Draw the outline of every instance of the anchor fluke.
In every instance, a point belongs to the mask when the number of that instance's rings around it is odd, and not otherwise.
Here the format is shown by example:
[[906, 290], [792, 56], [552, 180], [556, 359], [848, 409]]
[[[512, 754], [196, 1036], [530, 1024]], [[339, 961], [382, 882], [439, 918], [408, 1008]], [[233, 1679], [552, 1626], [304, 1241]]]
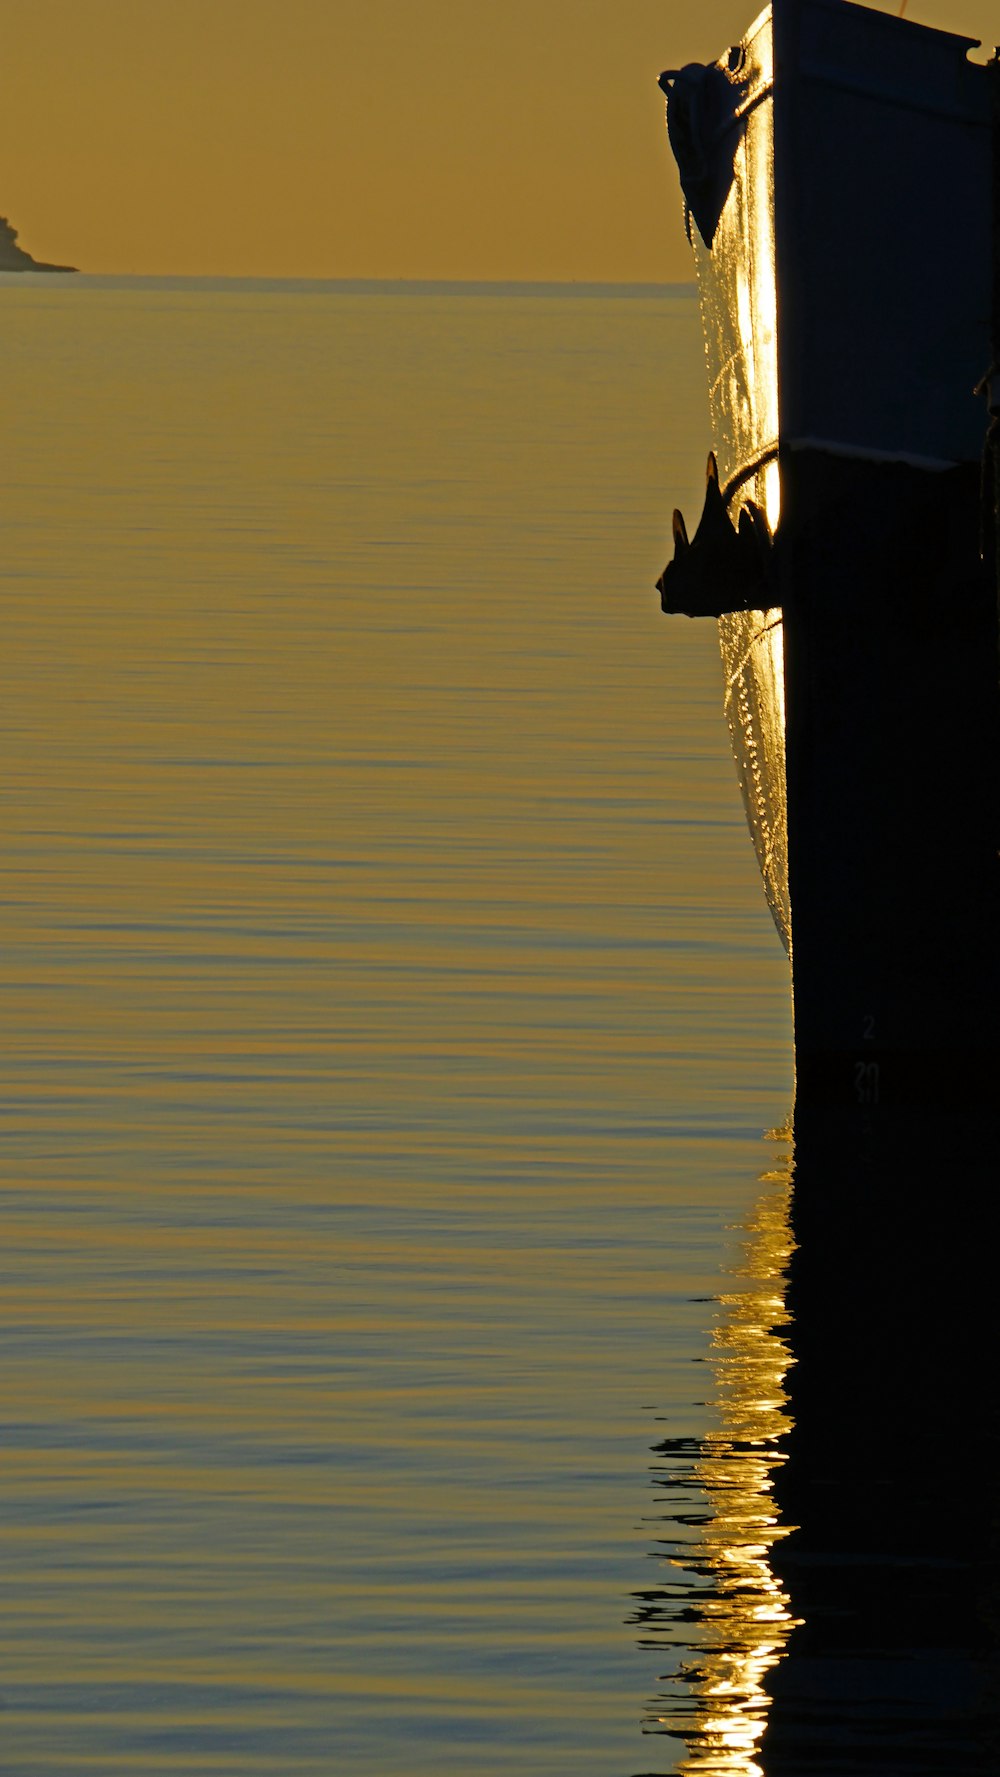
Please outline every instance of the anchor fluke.
[[672, 521], [674, 554], [657, 583], [663, 611], [669, 614], [718, 617], [726, 613], [774, 606], [775, 596], [770, 583], [771, 534], [763, 511], [750, 501], [741, 510], [737, 527], [732, 524], [719, 483], [717, 460], [713, 451], [708, 456], [705, 503], [695, 535], [690, 540], [682, 513], [675, 510]]

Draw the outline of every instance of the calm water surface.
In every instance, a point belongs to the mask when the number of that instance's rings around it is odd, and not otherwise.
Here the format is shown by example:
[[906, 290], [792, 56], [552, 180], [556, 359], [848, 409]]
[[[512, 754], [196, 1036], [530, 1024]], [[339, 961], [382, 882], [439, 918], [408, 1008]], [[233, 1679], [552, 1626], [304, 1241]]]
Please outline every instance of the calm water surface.
[[[636, 1628], [637, 1598], [664, 1582], [663, 1455], [730, 1435], [718, 1357], [747, 1321], [745, 1289], [724, 1282], [734, 1266], [771, 1297], [782, 1217], [763, 1133], [786, 1119], [792, 1096], [788, 968], [763, 900], [727, 751], [714, 628], [661, 617], [654, 588], [676, 503], [695, 513], [707, 433], [698, 319], [689, 293], [515, 292], [1, 278], [3, 993], [0, 1768], [10, 1777], [78, 1772], [613, 1777], [680, 1769], [681, 1743], [656, 1737], [684, 1641]], [[711, 1503], [711, 1472], [684, 1481]]]

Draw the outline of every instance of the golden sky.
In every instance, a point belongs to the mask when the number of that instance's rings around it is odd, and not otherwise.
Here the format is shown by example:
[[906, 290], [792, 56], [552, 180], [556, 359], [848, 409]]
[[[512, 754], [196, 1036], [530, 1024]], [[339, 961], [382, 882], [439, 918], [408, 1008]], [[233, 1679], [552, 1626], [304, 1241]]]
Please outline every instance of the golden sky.
[[[0, 108], [0, 204], [32, 253], [97, 271], [348, 277], [676, 280], [692, 275], [655, 79], [663, 66], [713, 58], [749, 24], [755, 0], [34, 0], [5, 0], [3, 11], [3, 102]], [[907, 0], [909, 18], [993, 40], [1000, 32], [995, 0]]]

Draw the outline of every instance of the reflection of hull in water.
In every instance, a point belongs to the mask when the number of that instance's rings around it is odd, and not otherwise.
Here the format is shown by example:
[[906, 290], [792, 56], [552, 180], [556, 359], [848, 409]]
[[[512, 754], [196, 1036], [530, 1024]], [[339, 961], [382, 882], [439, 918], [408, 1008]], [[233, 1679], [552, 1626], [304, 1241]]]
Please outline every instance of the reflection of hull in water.
[[856, 1109], [832, 1116], [797, 1110], [787, 1302], [790, 1319], [786, 1459], [775, 1471], [775, 1503], [789, 1534], [775, 1543], [771, 1565], [798, 1622], [784, 1657], [764, 1681], [771, 1700], [760, 1762], [768, 1777], [852, 1777], [861, 1770], [910, 1777], [993, 1777], [1000, 1768], [1000, 1512], [996, 1399], [995, 1260], [982, 1235], [986, 1210], [995, 1193], [997, 1120]]
[[632, 1617], [643, 1649], [657, 1654], [662, 1677], [643, 1732], [684, 1741], [685, 1755], [640, 1767], [692, 1777], [884, 1777], [994, 1777], [1000, 1766], [1000, 1517], [992, 1248], [979, 1235], [995, 1180], [996, 1120], [882, 1113], [859, 1107], [842, 1114], [795, 1113], [794, 1166], [775, 1168], [750, 1222], [741, 1266], [723, 1281], [711, 1354], [713, 1426], [703, 1438], [668, 1437], [654, 1447], [656, 1581], [638, 1594]]
[[[891, 1090], [918, 1094], [939, 1077], [956, 974], [967, 986], [997, 905], [997, 691], [981, 663], [996, 656], [996, 608], [980, 555], [975, 491], [987, 420], [974, 388], [991, 360], [991, 71], [968, 60], [970, 41], [839, 0], [774, 0], [719, 63], [662, 75], [697, 269], [709, 375], [714, 451], [703, 518], [692, 540], [675, 514], [675, 556], [660, 582], [665, 611], [719, 617], [729, 725], [751, 831], [773, 916], [792, 954], [799, 1092], [824, 1078], [835, 1100]], [[984, 1034], [990, 995], [962, 987], [960, 1040], [994, 1065], [996, 1042]], [[944, 906], [951, 912], [969, 955], [942, 957], [926, 941]], [[911, 982], [919, 955], [922, 987]]]

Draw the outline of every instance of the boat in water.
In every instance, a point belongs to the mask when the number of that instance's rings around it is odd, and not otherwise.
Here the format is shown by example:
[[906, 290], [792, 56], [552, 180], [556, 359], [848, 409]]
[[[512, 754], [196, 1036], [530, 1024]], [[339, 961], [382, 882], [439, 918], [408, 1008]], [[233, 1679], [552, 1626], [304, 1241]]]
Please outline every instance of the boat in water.
[[744, 802], [770, 907], [792, 959], [798, 1083], [824, 1075], [833, 1093], [877, 1101], [919, 1054], [921, 1078], [932, 1077], [953, 1040], [997, 1054], [978, 989], [961, 985], [975, 974], [974, 941], [936, 956], [927, 923], [950, 913], [967, 926], [997, 915], [998, 745], [996, 602], [990, 544], [984, 549], [980, 481], [989, 416], [982, 392], [994, 355], [994, 112], [998, 67], [969, 59], [976, 41], [842, 0], [771, 0], [740, 41], [714, 62], [667, 70], [660, 78], [699, 284], [713, 435], [704, 512], [693, 536], [674, 514], [675, 555], [659, 583], [664, 611], [718, 618], [729, 723]]

